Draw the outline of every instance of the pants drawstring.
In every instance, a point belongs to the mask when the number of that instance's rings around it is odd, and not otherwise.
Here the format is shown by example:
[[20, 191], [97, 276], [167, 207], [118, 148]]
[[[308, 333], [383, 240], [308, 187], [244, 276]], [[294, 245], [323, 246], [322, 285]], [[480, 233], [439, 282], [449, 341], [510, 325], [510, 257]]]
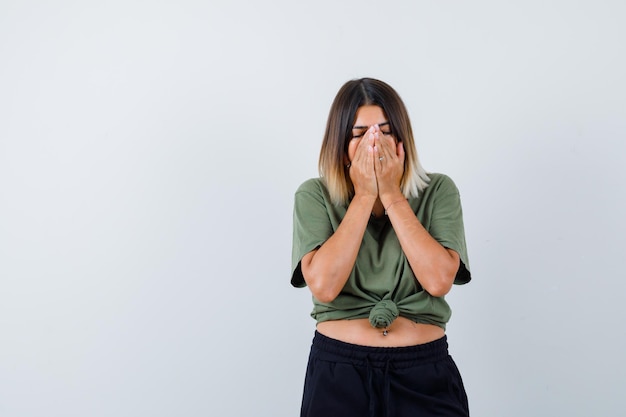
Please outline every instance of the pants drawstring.
[[[389, 370], [391, 358], [387, 357], [385, 360], [382, 384], [382, 407], [384, 411], [384, 417], [391, 417], [391, 404], [390, 398], [391, 380]], [[376, 403], [375, 399], [376, 395], [376, 390], [374, 382], [374, 366], [373, 366], [369, 356], [366, 356], [367, 372], [369, 396], [369, 413], [371, 417], [377, 417], [376, 410]]]
[[369, 356], [370, 355], [366, 356], [368, 379], [369, 411], [370, 417], [376, 417], [375, 402], [375, 392], [373, 380], [373, 367]]
[[390, 358], [387, 358], [385, 363], [384, 380], [384, 393], [383, 400], [385, 407], [385, 417], [391, 416], [390, 409], [391, 404], [390, 403], [390, 390], [391, 380], [389, 374]]

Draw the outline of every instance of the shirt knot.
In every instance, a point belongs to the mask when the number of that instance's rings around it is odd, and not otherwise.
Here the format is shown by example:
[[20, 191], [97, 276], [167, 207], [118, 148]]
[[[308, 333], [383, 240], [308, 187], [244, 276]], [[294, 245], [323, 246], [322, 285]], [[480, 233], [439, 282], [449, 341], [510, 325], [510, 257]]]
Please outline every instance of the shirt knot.
[[389, 327], [394, 320], [398, 317], [398, 309], [396, 305], [393, 301], [389, 300], [381, 300], [374, 306], [370, 312], [369, 319], [372, 326], [378, 328], [385, 328]]

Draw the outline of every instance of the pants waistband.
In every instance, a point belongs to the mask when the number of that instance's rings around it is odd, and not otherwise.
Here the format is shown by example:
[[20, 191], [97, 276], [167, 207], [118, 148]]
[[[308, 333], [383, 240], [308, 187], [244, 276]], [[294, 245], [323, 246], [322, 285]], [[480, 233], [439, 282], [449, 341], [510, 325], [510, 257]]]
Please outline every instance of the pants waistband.
[[372, 366], [387, 366], [391, 361], [395, 368], [413, 366], [422, 363], [432, 362], [444, 359], [448, 356], [448, 349], [447, 336], [428, 343], [404, 347], [372, 347], [353, 344], [330, 338], [315, 331], [312, 348], [326, 355], [330, 359], [339, 362], [366, 363]]

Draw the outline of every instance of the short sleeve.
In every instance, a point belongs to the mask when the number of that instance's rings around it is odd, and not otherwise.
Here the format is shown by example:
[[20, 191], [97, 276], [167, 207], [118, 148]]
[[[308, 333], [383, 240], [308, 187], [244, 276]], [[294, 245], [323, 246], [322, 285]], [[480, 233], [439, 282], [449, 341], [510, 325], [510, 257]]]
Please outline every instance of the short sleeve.
[[461, 260], [461, 264], [454, 281], [455, 284], [466, 284], [471, 280], [471, 276], [467, 251], [462, 209], [459, 192], [453, 181], [449, 178], [445, 176], [439, 184], [433, 185], [436, 187], [433, 204], [429, 232], [442, 246], [456, 251], [459, 255]]
[[295, 194], [294, 200], [293, 223], [292, 268], [291, 284], [295, 287], [306, 287], [300, 263], [303, 256], [322, 245], [333, 233], [333, 228], [329, 216], [327, 208], [328, 201], [325, 197], [322, 182], [315, 180], [308, 180], [299, 187]]

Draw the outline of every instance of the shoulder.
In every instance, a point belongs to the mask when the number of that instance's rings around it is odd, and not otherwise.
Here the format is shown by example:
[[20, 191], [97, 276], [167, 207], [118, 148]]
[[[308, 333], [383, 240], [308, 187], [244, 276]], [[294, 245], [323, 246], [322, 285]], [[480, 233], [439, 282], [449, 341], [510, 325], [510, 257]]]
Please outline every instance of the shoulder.
[[451, 178], [445, 174], [439, 173], [427, 173], [430, 180], [425, 190], [426, 193], [446, 194], [451, 193], [459, 193], [457, 186]]
[[317, 205], [330, 206], [330, 197], [324, 181], [322, 178], [312, 178], [303, 182], [297, 189], [295, 193], [295, 199], [296, 205], [300, 207], [304, 210], [309, 210], [306, 208], [312, 205], [319, 206]]
[[322, 178], [310, 178], [302, 183], [296, 190], [296, 194], [302, 193], [321, 194], [326, 194], [326, 187]]

